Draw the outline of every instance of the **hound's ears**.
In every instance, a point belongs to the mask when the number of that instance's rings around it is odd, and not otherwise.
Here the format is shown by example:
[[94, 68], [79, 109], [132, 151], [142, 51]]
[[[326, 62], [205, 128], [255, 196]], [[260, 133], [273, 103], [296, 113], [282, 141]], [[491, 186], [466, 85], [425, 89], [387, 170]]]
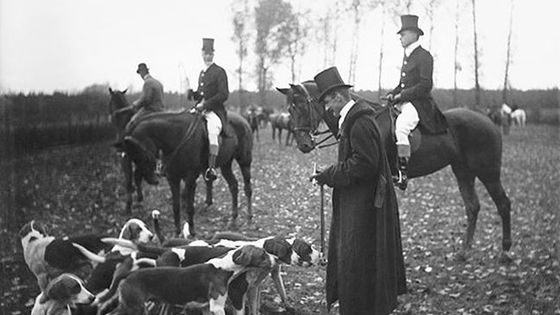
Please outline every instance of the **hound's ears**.
[[279, 92], [285, 95], [287, 95], [290, 89], [288, 88], [276, 88]]
[[39, 301], [40, 303], [44, 303], [49, 300], [61, 301], [65, 301], [69, 299], [74, 294], [79, 293], [80, 289], [80, 284], [75, 279], [62, 275], [50, 281], [47, 287], [41, 297]]

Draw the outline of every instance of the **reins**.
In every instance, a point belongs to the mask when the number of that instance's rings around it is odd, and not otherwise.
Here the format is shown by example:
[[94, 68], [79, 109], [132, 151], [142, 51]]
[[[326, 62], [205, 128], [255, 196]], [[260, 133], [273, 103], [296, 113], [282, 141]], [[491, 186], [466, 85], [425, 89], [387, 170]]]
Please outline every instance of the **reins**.
[[162, 169], [162, 171], [165, 175], [167, 167], [176, 156], [181, 148], [183, 147], [192, 136], [193, 135], [196, 128], [196, 127], [201, 119], [202, 115], [195, 113], [194, 118], [190, 125], [188, 127], [181, 141], [180, 142], [170, 155], [168, 159], [163, 164]]

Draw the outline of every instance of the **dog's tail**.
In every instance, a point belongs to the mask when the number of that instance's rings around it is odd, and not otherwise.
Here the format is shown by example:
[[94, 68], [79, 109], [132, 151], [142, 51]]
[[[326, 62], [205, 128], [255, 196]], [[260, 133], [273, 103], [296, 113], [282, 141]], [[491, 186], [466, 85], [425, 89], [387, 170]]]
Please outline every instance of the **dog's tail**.
[[101, 241], [107, 244], [116, 245], [135, 250], [139, 250], [136, 244], [130, 240], [117, 238], [110, 237], [106, 237], [101, 239]]
[[166, 239], [163, 233], [162, 234], [161, 228], [159, 222], [160, 211], [156, 209], [154, 209], [151, 214], [154, 228], [155, 233], [161, 245], [162, 244], [164, 243]]
[[250, 242], [258, 239], [247, 237], [247, 236], [240, 233], [232, 232], [216, 232], [213, 236], [211, 240], [211, 242], [216, 242], [221, 240], [240, 241], [246, 241]]
[[90, 251], [86, 248], [81, 245], [76, 243], [72, 243], [72, 245], [76, 248], [88, 259], [94, 262], [99, 263], [104, 263], [108, 260], [106, 258]]

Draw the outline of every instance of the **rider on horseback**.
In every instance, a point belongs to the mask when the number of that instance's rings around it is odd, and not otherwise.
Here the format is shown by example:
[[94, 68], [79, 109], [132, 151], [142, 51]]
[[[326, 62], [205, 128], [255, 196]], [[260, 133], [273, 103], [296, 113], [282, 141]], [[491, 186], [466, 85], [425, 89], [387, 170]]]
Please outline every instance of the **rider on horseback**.
[[401, 15], [402, 28], [396, 33], [400, 35], [400, 40], [404, 50], [404, 55], [400, 81], [397, 87], [387, 94], [387, 99], [393, 104], [400, 113], [396, 120], [395, 132], [397, 140], [397, 149], [399, 168], [399, 176], [395, 180], [396, 185], [402, 190], [406, 190], [408, 179], [407, 168], [411, 153], [408, 136], [418, 125], [422, 133], [435, 134], [444, 133], [447, 128], [447, 122], [431, 96], [433, 67], [433, 59], [430, 53], [422, 47], [418, 41], [423, 32], [418, 26], [418, 16], [412, 15]]
[[213, 62], [214, 54], [214, 46], [213, 48], [214, 39], [208, 38], [203, 38], [202, 56], [206, 67], [200, 72], [198, 87], [197, 91], [193, 93], [193, 97], [197, 101], [196, 110], [203, 111], [207, 121], [207, 125], [209, 144], [209, 152], [208, 167], [204, 176], [207, 181], [215, 180], [217, 177], [215, 169], [216, 160], [219, 150], [219, 142], [218, 138], [222, 129], [227, 121], [227, 116], [224, 104], [229, 95], [227, 74], [224, 69]]
[[163, 102], [163, 85], [157, 80], [150, 75], [148, 67], [145, 63], [140, 63], [136, 71], [144, 81], [141, 97], [134, 101], [132, 107], [137, 111], [130, 120], [127, 129], [132, 125], [135, 120], [144, 115], [150, 113], [163, 111], [164, 107]]

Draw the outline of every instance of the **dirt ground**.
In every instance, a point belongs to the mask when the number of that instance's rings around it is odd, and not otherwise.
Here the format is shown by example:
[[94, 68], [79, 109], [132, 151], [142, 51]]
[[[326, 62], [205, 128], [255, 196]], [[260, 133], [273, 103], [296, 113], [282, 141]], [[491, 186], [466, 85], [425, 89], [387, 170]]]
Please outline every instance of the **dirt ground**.
[[[455, 259], [466, 225], [464, 208], [451, 169], [446, 168], [429, 176], [411, 180], [407, 192], [397, 192], [400, 206], [403, 245], [409, 292], [399, 298], [399, 305], [393, 314], [560, 314], [559, 214], [560, 166], [560, 132], [558, 127], [530, 125], [524, 128], [514, 128], [510, 135], [504, 137], [503, 184], [512, 202], [512, 233], [514, 244], [510, 253], [512, 263], [500, 264], [501, 222], [494, 205], [482, 185], [477, 183], [481, 206], [473, 248], [464, 262]], [[114, 150], [105, 143], [89, 146], [55, 149], [8, 161], [0, 161], [2, 213], [0, 228], [0, 309], [2, 314], [28, 314], [38, 293], [37, 283], [24, 262], [17, 232], [22, 225], [32, 219], [44, 222], [54, 236], [74, 235], [92, 232], [117, 236], [121, 226], [129, 217], [123, 210], [122, 178]], [[336, 148], [332, 147], [304, 155], [293, 146], [286, 146], [273, 142], [268, 128], [261, 131], [260, 141], [255, 142], [253, 169], [253, 203], [256, 225], [251, 230], [243, 223], [240, 230], [250, 236], [286, 235], [310, 238], [318, 248], [320, 241], [320, 190], [307, 181], [315, 161], [319, 167], [328, 165], [336, 160]], [[325, 314], [325, 268], [318, 266], [305, 268], [288, 266], [282, 269], [291, 308], [280, 308], [279, 297], [270, 280], [266, 281], [262, 296], [262, 314]], [[224, 180], [220, 178], [215, 186], [215, 206], [204, 210], [203, 187], [200, 179], [196, 197], [198, 237], [204, 239], [225, 228], [230, 211], [231, 199]], [[145, 202], [134, 206], [133, 215], [148, 222], [151, 209], [162, 210], [164, 232], [171, 235], [172, 228], [170, 191], [164, 180], [159, 186], [145, 187]], [[325, 212], [330, 223], [330, 189], [325, 189]], [[240, 188], [241, 223], [245, 222], [246, 202]], [[242, 186], [240, 173], [235, 166], [235, 172]]]

